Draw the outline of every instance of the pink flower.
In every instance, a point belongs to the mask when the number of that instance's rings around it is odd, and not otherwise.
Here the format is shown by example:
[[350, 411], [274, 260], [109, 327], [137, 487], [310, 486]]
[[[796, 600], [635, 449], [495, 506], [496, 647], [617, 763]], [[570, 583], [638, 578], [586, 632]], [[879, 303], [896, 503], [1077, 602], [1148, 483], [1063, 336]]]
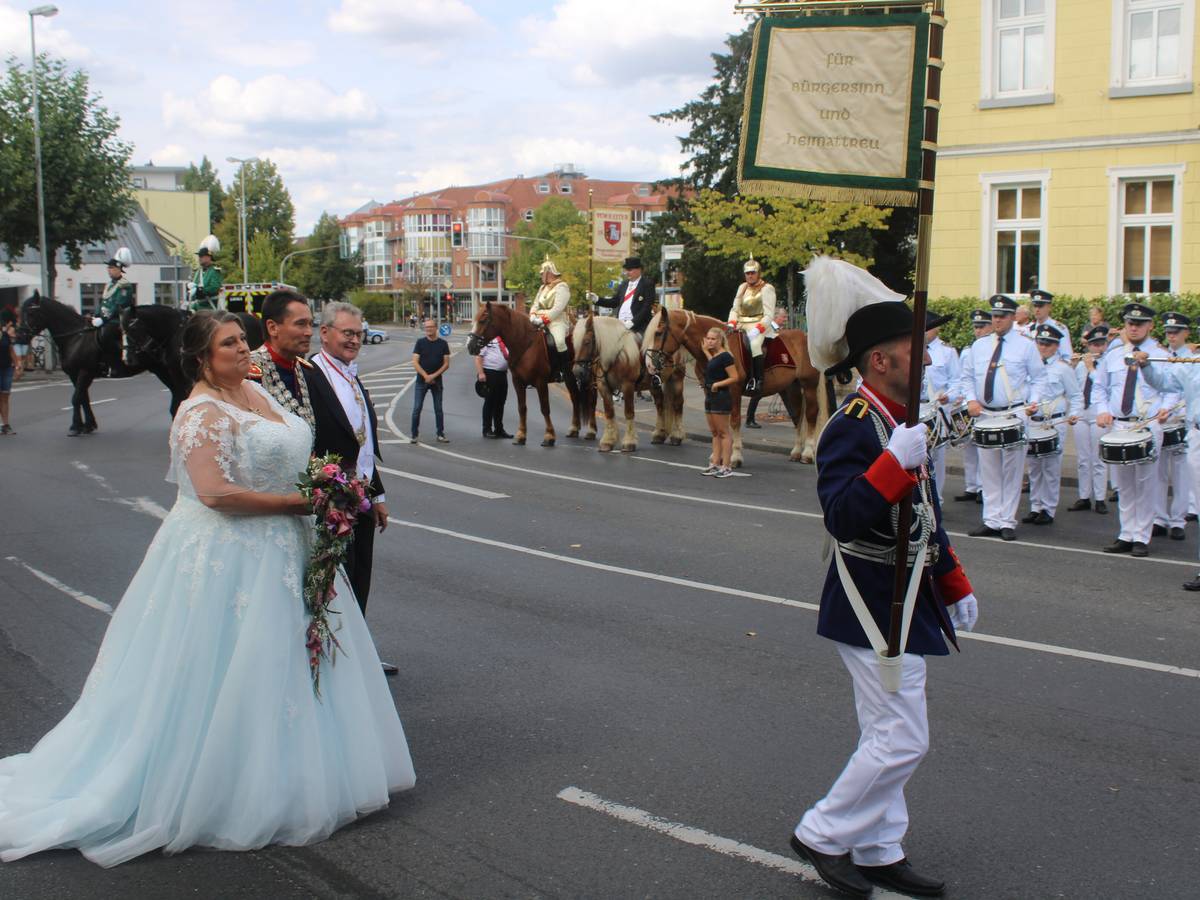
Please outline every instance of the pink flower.
[[329, 478], [336, 478], [340, 475], [344, 476], [339, 466], [335, 464], [331, 463], [323, 466], [321, 471]]
[[367, 513], [372, 509], [372, 505], [369, 499], [363, 497], [359, 505], [359, 513]]

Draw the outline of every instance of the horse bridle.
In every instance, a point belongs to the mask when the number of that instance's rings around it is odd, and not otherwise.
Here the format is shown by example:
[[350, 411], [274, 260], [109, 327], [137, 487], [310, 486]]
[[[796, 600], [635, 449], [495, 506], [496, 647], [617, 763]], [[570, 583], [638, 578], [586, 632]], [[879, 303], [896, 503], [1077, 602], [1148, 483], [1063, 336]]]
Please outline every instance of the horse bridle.
[[[672, 350], [667, 350], [666, 343], [667, 336], [674, 337], [670, 321], [670, 310], [663, 308], [660, 314], [660, 324], [659, 329], [662, 333], [661, 340], [658, 332], [654, 336], [654, 343], [661, 346], [652, 346], [647, 352], [656, 370], [660, 375], [669, 369], [673, 369], [680, 366], [677, 354], [683, 345], [681, 339], [675, 338], [676, 345]], [[689, 323], [695, 319], [695, 314], [690, 310], [684, 310]]]
[[[469, 354], [474, 356], [479, 354], [488, 342], [482, 334], [477, 334], [474, 328], [468, 337], [467, 344], [467, 349]], [[476, 328], [480, 328], [485, 332], [491, 324], [490, 301], [484, 307], [482, 316], [476, 320]]]

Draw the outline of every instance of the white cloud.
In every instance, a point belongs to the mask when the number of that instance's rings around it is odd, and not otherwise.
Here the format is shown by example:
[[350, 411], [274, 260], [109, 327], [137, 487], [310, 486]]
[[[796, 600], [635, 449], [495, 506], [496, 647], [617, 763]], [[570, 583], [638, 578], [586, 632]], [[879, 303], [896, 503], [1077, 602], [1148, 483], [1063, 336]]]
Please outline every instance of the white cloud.
[[327, 21], [333, 31], [354, 34], [375, 36], [396, 44], [411, 45], [423, 44], [432, 40], [443, 40], [462, 37], [483, 27], [484, 21], [473, 8], [461, 0], [343, 0], [339, 8], [330, 14]]
[[189, 164], [194, 161], [190, 152], [179, 144], [172, 143], [164, 146], [147, 155], [147, 159], [153, 161], [155, 165], [164, 166], [180, 166]]
[[300, 39], [265, 39], [252, 42], [213, 42], [212, 50], [217, 58], [234, 65], [278, 69], [291, 68], [309, 65], [316, 57], [316, 48], [311, 41]]
[[284, 178], [329, 175], [339, 162], [339, 154], [310, 147], [289, 148], [278, 147], [261, 151], [256, 155], [260, 158], [269, 159], [277, 165]]
[[555, 5], [550, 19], [530, 17], [520, 25], [531, 43], [530, 55], [549, 61], [562, 80], [581, 86], [632, 85], [645, 80], [705, 74], [711, 70], [710, 53], [720, 49], [725, 35], [743, 29], [742, 21], [731, 13], [728, 0], [611, 0], [601, 3], [590, 0], [563, 0]]
[[[26, 65], [31, 56], [30, 33], [30, 19], [26, 8], [0, 3], [0, 60], [12, 55]], [[93, 57], [92, 48], [77, 41], [67, 29], [51, 18], [35, 17], [35, 29], [38, 52], [67, 59], [75, 63], [86, 61]]]

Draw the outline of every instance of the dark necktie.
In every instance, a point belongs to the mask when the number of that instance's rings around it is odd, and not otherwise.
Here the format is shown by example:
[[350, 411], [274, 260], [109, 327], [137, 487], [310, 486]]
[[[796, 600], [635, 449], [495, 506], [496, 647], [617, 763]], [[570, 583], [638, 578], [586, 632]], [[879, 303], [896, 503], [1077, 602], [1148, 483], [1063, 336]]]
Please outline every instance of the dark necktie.
[[1083, 393], [1084, 409], [1090, 408], [1090, 403], [1093, 381], [1091, 372], [1088, 372], [1085, 381]]
[[999, 365], [1002, 349], [1004, 339], [1003, 335], [998, 335], [996, 345], [989, 364], [988, 370], [985, 377], [984, 390], [984, 401], [985, 405], [991, 405], [993, 401], [996, 373]]
[[[1122, 396], [1121, 407], [1121, 415], [1127, 417], [1132, 414], [1136, 390], [1138, 366], [1135, 364], [1127, 366], [1127, 373]], [[1139, 347], [1134, 346], [1131, 352], [1135, 353], [1139, 351]]]

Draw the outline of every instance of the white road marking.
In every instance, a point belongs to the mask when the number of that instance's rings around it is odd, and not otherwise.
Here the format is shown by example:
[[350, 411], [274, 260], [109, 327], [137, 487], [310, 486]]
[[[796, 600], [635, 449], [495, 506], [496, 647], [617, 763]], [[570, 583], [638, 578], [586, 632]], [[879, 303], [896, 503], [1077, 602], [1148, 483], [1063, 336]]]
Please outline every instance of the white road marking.
[[11, 393], [18, 393], [38, 390], [49, 387], [68, 387], [72, 386], [69, 380], [65, 379], [35, 384], [29, 384], [16, 386], [12, 388]]
[[167, 510], [151, 499], [146, 497], [137, 497], [132, 499], [124, 498], [116, 498], [111, 501], [131, 508], [136, 511], [161, 520], [165, 519], [168, 514]]
[[92, 471], [90, 467], [81, 461], [73, 460], [71, 465], [91, 480], [95, 482], [106, 491], [111, 494], [116, 494], [115, 490], [104, 477]]
[[[820, 605], [766, 594], [581, 559], [425, 524], [389, 517], [390, 523], [491, 547], [515, 552], [576, 566], [689, 588], [710, 593], [747, 599], [816, 612]], [[1170, 665], [1048, 644], [974, 632], [965, 632], [958, 635], [959, 640], [973, 640], [1044, 653], [1185, 677], [1200, 678], [1200, 669]]]
[[[119, 398], [107, 398], [103, 399], [90, 401], [90, 405], [95, 406], [107, 402], [114, 402]], [[62, 407], [60, 411], [69, 411], [73, 410], [73, 406]]]
[[[558, 799], [664, 835], [687, 844], [796, 876], [812, 884], [825, 886], [824, 882], [812, 866], [797, 859], [782, 856], [732, 839], [719, 836], [695, 827], [665, 819], [640, 809], [606, 800], [590, 792], [572, 786], [563, 789], [556, 795]], [[877, 887], [872, 893], [872, 897], [882, 900], [892, 900], [903, 896]]]
[[439, 487], [488, 499], [507, 499], [509, 495], [455, 483], [427, 476], [423, 476], [394, 469], [380, 466], [379, 470], [388, 474]]
[[109, 615], [113, 613], [113, 607], [103, 601], [70, 587], [57, 579], [29, 565], [15, 556], [7, 556], [7, 560], [23, 568], [37, 578], [86, 606], [99, 610]]

